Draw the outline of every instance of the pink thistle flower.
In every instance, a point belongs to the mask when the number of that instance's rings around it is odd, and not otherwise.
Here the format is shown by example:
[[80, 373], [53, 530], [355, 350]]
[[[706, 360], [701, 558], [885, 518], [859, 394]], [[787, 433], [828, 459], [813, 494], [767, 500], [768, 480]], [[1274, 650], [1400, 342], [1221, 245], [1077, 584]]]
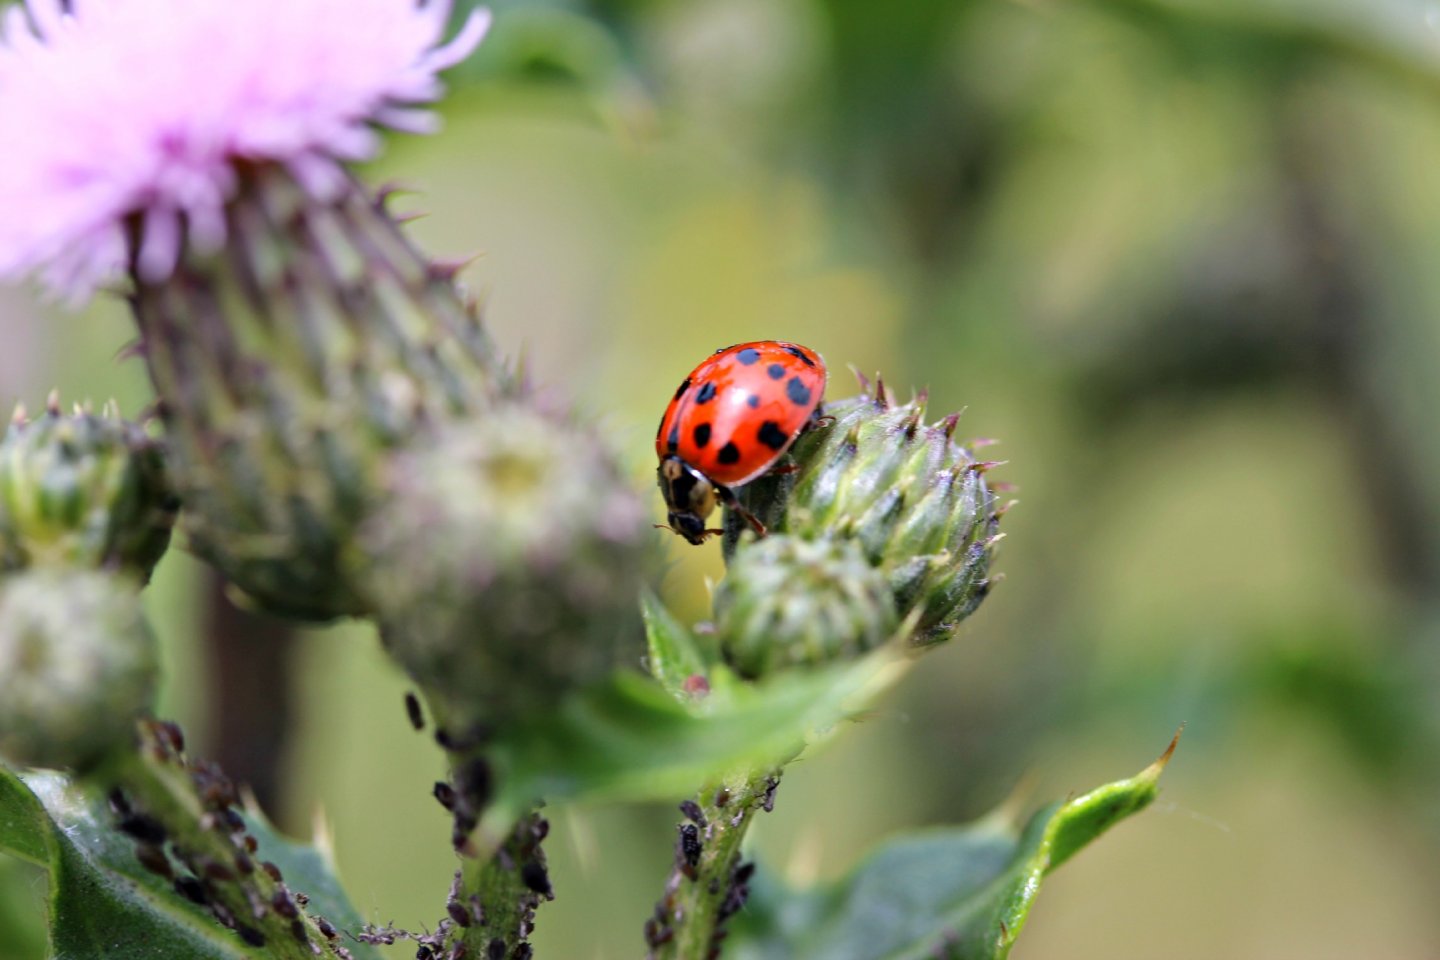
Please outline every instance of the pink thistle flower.
[[[377, 126], [417, 133], [434, 130], [435, 118], [423, 106], [440, 96], [437, 74], [466, 57], [489, 27], [489, 12], [476, 11], [453, 39], [442, 43], [450, 0], [29, 0], [7, 10], [0, 28], [0, 263], [0, 280], [38, 273], [54, 293], [76, 301], [131, 265], [141, 282], [158, 282], [171, 274], [183, 245], [200, 254], [217, 252], [226, 241], [225, 205], [236, 192], [238, 165], [278, 164], [319, 201], [331, 197], [348, 184], [341, 164], [370, 158], [377, 150]], [[138, 235], [139, 250], [127, 249]]]

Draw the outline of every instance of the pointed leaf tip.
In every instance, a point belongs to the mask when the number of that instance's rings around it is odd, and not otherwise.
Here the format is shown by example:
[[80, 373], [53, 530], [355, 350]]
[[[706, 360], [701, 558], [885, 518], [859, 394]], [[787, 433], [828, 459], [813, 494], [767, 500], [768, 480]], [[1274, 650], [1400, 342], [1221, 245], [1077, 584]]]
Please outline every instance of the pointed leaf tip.
[[1182, 721], [1164, 752], [1148, 767], [1138, 776], [1142, 778], [1147, 777], [1152, 780], [1157, 780], [1168, 764], [1175, 753], [1186, 725]]

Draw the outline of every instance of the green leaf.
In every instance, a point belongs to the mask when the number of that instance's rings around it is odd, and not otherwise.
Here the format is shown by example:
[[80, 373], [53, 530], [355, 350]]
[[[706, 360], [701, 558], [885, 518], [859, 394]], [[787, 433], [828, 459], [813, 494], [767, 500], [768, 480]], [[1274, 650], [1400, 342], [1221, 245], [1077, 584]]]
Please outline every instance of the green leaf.
[[681, 703], [656, 682], [635, 674], [618, 674], [608, 682], [563, 701], [548, 718], [496, 741], [491, 754], [501, 789], [482, 826], [485, 837], [501, 837], [534, 800], [597, 799], [619, 800], [666, 799], [687, 795], [707, 779], [732, 770], [760, 768], [782, 762], [862, 709], [901, 676], [911, 661], [900, 651], [884, 647], [859, 660], [812, 671], [795, 671], [755, 685], [738, 682], [722, 665], [711, 669], [709, 695], [690, 704]]
[[[258, 809], [249, 809], [243, 814], [248, 830], [258, 841], [258, 856], [280, 868], [288, 888], [304, 893], [310, 900], [304, 911], [312, 916], [323, 916], [339, 930], [359, 932], [365, 922], [349, 901], [339, 880], [333, 859], [328, 851], [320, 846], [298, 842], [279, 834]], [[350, 941], [346, 938], [345, 946], [356, 960], [381, 960], [382, 954], [372, 945]]]
[[[67, 960], [153, 960], [157, 957], [183, 957], [189, 960], [231, 960], [269, 957], [265, 950], [248, 947], [203, 909], [175, 893], [169, 881], [144, 869], [135, 858], [133, 842], [112, 827], [113, 816], [102, 799], [76, 786], [57, 773], [33, 771], [21, 778], [0, 766], [0, 850], [43, 866], [50, 872], [49, 927], [52, 955]], [[314, 849], [282, 839], [258, 818], [251, 817], [248, 825], [260, 844], [260, 856], [280, 866], [291, 888], [311, 895], [310, 912], [322, 912], [335, 926], [358, 929], [361, 921], [344, 898], [326, 861]], [[357, 958], [379, 958], [374, 949], [360, 943], [348, 947]]]
[[862, 862], [848, 878], [826, 887], [803, 891], [788, 890], [762, 870], [757, 873], [746, 909], [735, 919], [727, 945], [727, 960], [979, 960], [999, 960], [1006, 957], [1024, 925], [1046, 875], [1117, 822], [1147, 806], [1156, 796], [1157, 782], [1178, 741], [1178, 733], [1163, 756], [1135, 777], [1108, 784], [1073, 800], [1042, 809], [1018, 833], [1007, 817], [997, 815], [964, 827], [918, 831], [890, 841]]
[[690, 630], [678, 621], [655, 595], [647, 589], [642, 592], [641, 603], [648, 643], [648, 666], [651, 673], [672, 695], [682, 699], [690, 699], [684, 688], [685, 680], [696, 675], [705, 676], [708, 671], [708, 665]]
[[1, 766], [0, 768], [0, 851], [37, 865], [48, 866], [50, 857], [46, 841], [52, 828], [42, 805], [29, 789]]

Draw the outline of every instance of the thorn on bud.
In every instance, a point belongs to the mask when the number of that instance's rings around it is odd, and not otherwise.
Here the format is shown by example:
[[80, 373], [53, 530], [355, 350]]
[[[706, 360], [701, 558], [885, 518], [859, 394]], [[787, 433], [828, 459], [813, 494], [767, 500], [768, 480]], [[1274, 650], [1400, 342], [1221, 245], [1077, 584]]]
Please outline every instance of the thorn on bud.
[[57, 417], [61, 415], [60, 397], [58, 388], [51, 390], [47, 397], [46, 404], [46, 410], [49, 415], [53, 417]]
[[398, 181], [388, 181], [380, 186], [376, 192], [374, 202], [375, 208], [382, 213], [389, 215], [388, 205], [395, 197], [406, 194], [414, 194], [419, 192], [417, 188], [412, 185]]
[[462, 270], [480, 258], [481, 254], [477, 253], [461, 258], [436, 259], [427, 264], [427, 274], [430, 279], [448, 283], [453, 282]]
[[117, 351], [114, 358], [116, 362], [121, 362], [146, 357], [148, 350], [147, 345], [143, 339], [138, 338], [121, 346]]
[[11, 421], [12, 425], [19, 427], [25, 426], [27, 420], [27, 413], [26, 408], [23, 403], [17, 403], [12, 414]]

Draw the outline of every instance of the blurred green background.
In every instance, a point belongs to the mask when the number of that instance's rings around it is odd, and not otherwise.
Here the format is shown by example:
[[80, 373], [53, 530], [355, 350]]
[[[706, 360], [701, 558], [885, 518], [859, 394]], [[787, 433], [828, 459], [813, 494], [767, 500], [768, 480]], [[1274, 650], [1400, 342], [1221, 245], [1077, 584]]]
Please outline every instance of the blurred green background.
[[[1018, 485], [1000, 565], [1008, 577], [968, 626], [862, 723], [787, 773], [775, 813], [759, 822], [754, 849], [792, 880], [833, 877], [891, 829], [973, 819], [1023, 786], [1038, 802], [1137, 771], [1189, 724], [1160, 801], [1051, 879], [1015, 958], [1428, 958], [1440, 955], [1440, 654], [1440, 4], [1407, 0], [629, 0], [503, 2], [486, 46], [454, 75], [441, 136], [392, 140], [372, 177], [417, 184], [415, 237], [435, 254], [483, 253], [464, 276], [484, 295], [495, 336], [611, 432], [641, 487], [653, 484], [652, 430], [676, 382], [711, 349], [748, 338], [797, 339], [827, 357], [833, 397], [855, 390], [848, 364], [930, 392], [936, 417], [963, 406], [962, 435], [999, 438], [997, 477]], [[302, 835], [322, 823], [357, 907], [373, 921], [420, 927], [440, 918], [452, 867], [446, 817], [427, 795], [441, 758], [403, 719], [403, 683], [363, 629], [309, 631], [246, 663], [276, 706], [295, 688], [278, 756], [275, 817]], [[548, 846], [560, 899], [540, 910], [539, 955], [583, 960], [640, 956], [640, 932], [672, 854], [673, 807], [558, 807]], [[147, 400], [142, 367], [114, 359], [131, 330], [113, 301], [75, 317], [15, 290], [1, 292], [0, 400], [117, 395], [131, 412]], [[254, 717], [214, 706], [236, 673], [206, 640], [215, 616], [197, 563], [173, 550], [150, 595], [170, 666], [166, 705], [206, 753]], [[718, 551], [656, 536], [672, 560], [665, 595], [691, 620], [706, 615], [706, 579], [722, 575]], [[0, 863], [0, 945], [23, 958], [38, 878]], [[273, 627], [231, 620], [242, 644]]]

